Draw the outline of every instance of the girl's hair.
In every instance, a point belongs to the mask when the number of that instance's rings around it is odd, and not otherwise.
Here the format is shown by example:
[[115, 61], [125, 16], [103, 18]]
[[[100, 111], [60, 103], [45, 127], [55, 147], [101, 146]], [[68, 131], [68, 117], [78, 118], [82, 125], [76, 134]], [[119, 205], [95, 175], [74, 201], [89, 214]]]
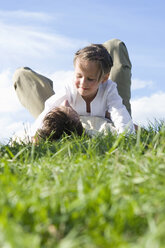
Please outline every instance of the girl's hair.
[[49, 138], [50, 141], [56, 140], [60, 138], [61, 138], [64, 133], [68, 135], [70, 135], [74, 132], [75, 133], [79, 136], [81, 136], [83, 132], [83, 129], [82, 124], [80, 120], [76, 120], [69, 115], [69, 114], [59, 107], [58, 107], [48, 112], [43, 121], [43, 125], [41, 129], [37, 130], [37, 131], [36, 135], [40, 137], [41, 138], [45, 139]]
[[100, 80], [102, 76], [110, 72], [111, 68], [113, 65], [113, 61], [111, 56], [105, 47], [101, 44], [92, 44], [89, 46], [87, 46], [82, 49], [78, 50], [75, 54], [74, 59], [74, 66], [77, 60], [78, 59], [83, 60], [94, 61], [99, 65], [100, 73], [99, 80]]

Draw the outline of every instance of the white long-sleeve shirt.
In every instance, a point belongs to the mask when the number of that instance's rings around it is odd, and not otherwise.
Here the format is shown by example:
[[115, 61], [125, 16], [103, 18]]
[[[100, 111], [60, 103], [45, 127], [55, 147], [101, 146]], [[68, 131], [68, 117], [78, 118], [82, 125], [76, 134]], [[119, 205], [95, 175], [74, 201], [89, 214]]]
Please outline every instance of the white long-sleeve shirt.
[[64, 100], [68, 100], [68, 101], [75, 111], [81, 116], [96, 116], [105, 118], [106, 111], [110, 112], [111, 119], [118, 133], [121, 133], [128, 130], [130, 134], [134, 132], [134, 126], [131, 118], [126, 108], [122, 103], [122, 99], [119, 95], [117, 89], [117, 85], [109, 79], [105, 82], [100, 85], [97, 93], [95, 97], [90, 104], [90, 114], [86, 110], [86, 102], [78, 92], [74, 84], [74, 83], [67, 84], [64, 91], [60, 93], [54, 95], [49, 98], [45, 103], [45, 108], [43, 112], [39, 115], [34, 124], [32, 128], [32, 135], [36, 134], [37, 129], [42, 128], [42, 123], [45, 116], [49, 111], [55, 107], [59, 106]]

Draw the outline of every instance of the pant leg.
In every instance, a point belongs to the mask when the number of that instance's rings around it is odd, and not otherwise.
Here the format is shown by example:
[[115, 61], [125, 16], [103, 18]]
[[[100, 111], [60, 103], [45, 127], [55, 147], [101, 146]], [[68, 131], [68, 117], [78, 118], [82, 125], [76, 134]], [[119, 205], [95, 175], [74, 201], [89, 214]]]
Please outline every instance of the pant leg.
[[111, 80], [117, 83], [117, 86], [119, 94], [122, 98], [123, 99], [123, 103], [126, 107], [131, 116], [131, 107], [130, 103], [131, 93], [131, 70], [132, 66], [130, 61], [128, 52], [126, 47], [124, 43], [120, 40], [116, 39], [111, 39], [113, 40], [109, 40], [102, 44], [106, 47], [106, 48], [112, 57], [113, 61], [113, 67], [111, 68], [110, 77]]
[[39, 74], [27, 67], [17, 68], [13, 76], [14, 89], [15, 88], [17, 95], [22, 105], [32, 114], [34, 118], [37, 118], [39, 114], [43, 111], [44, 107], [44, 104], [47, 99], [54, 94], [55, 94], [53, 90], [53, 82], [49, 79]]

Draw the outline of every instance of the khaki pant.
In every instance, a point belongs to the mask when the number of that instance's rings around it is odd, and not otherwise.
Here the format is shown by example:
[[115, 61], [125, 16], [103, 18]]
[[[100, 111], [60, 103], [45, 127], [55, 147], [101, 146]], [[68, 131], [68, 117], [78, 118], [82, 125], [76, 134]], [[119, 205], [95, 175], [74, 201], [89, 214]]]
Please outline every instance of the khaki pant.
[[[45, 101], [51, 96], [56, 93], [53, 90], [53, 82], [49, 79], [39, 74], [27, 67], [23, 67], [17, 69], [13, 76], [14, 87], [16, 91], [18, 97], [22, 105], [32, 114], [34, 118], [37, 118], [39, 114], [43, 111]], [[108, 41], [103, 44], [111, 54], [113, 61], [113, 66], [111, 70], [110, 76], [111, 80], [117, 83], [118, 91], [123, 100], [123, 103], [126, 107], [129, 113], [131, 114], [130, 98], [131, 76], [131, 64], [126, 46], [123, 42], [117, 39], [113, 39]]]
[[53, 89], [53, 82], [49, 79], [39, 74], [27, 67], [21, 67], [23, 68], [18, 68], [15, 72], [13, 76], [13, 81], [15, 90], [20, 101], [23, 106], [31, 113], [34, 118], [37, 118], [39, 114], [43, 111], [45, 102], [47, 99], [55, 93]]
[[110, 54], [113, 60], [113, 67], [111, 68], [110, 77], [111, 80], [117, 83], [118, 92], [122, 99], [123, 99], [123, 103], [126, 107], [131, 116], [131, 107], [130, 103], [131, 93], [131, 70], [132, 66], [129, 57], [127, 49], [124, 43], [121, 41], [117, 39], [113, 39], [108, 41], [102, 44], [106, 47], [106, 48]]

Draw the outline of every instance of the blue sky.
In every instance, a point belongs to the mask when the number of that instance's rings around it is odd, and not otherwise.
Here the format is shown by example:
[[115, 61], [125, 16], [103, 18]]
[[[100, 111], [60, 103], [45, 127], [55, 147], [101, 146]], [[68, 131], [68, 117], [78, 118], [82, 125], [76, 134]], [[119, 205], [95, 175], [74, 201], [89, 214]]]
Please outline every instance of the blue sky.
[[76, 50], [90, 43], [102, 43], [110, 39], [115, 38], [123, 40], [127, 46], [132, 64], [132, 106], [133, 118], [136, 123], [145, 124], [150, 120], [156, 119], [163, 119], [165, 115], [165, 46], [165, 34], [164, 30], [165, 22], [165, 2], [162, 0], [119, 0], [113, 1], [109, 0], [60, 0], [49, 0], [9, 1], [1, 1], [0, 10], [0, 52], [1, 56], [0, 65], [0, 133], [1, 139], [8, 137], [14, 132], [21, 128], [22, 123], [28, 121], [33, 123], [33, 119], [30, 115], [19, 103], [12, 87], [12, 76], [16, 68], [22, 66], [28, 66], [41, 73], [48, 76], [54, 80], [55, 88], [67, 80], [73, 68], [73, 55]]

